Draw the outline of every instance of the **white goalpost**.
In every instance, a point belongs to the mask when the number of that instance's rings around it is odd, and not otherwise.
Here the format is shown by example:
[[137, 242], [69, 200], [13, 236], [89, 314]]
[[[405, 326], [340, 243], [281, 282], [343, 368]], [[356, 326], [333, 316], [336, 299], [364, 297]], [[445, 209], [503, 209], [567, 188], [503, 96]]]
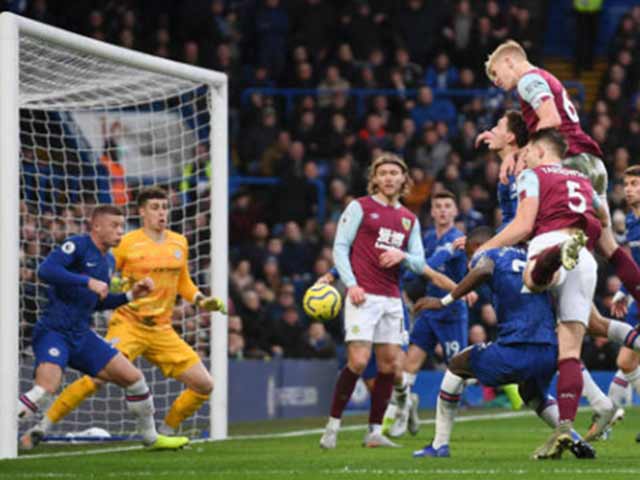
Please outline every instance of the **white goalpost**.
[[[138, 226], [134, 195], [146, 185], [161, 185], [170, 193], [170, 227], [186, 236], [190, 244], [189, 264], [192, 277], [202, 290], [227, 299], [228, 253], [227, 78], [224, 74], [120, 48], [4, 12], [0, 18], [0, 308], [0, 459], [17, 457], [18, 434], [31, 425], [18, 425], [16, 418], [18, 394], [32, 383], [34, 357], [29, 345], [32, 329], [46, 301], [46, 286], [34, 275], [38, 264], [65, 236], [85, 232], [87, 216], [95, 204], [114, 203], [126, 208], [129, 229]], [[182, 425], [183, 434], [220, 439], [227, 436], [227, 317], [200, 312], [179, 301], [173, 315], [173, 325], [210, 366], [215, 386], [211, 401]], [[135, 421], [126, 411], [121, 388], [108, 386], [86, 401], [52, 430], [52, 438], [98, 426], [118, 438], [130, 438], [134, 433]], [[161, 420], [182, 387], [177, 381], [164, 379], [158, 369], [145, 361], [138, 360], [154, 395], [157, 421]], [[109, 314], [95, 315], [96, 330], [104, 335]], [[63, 386], [79, 377], [72, 371], [66, 372]]]

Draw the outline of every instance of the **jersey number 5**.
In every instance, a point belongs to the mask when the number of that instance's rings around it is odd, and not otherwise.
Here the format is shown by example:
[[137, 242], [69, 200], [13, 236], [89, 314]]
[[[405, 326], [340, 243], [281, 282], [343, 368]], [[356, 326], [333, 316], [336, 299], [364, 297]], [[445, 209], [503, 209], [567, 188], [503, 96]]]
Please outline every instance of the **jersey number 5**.
[[582, 192], [580, 192], [580, 184], [576, 182], [568, 180], [566, 183], [568, 194], [568, 205], [570, 209], [574, 212], [579, 213], [583, 213], [586, 211], [587, 203], [585, 198]]

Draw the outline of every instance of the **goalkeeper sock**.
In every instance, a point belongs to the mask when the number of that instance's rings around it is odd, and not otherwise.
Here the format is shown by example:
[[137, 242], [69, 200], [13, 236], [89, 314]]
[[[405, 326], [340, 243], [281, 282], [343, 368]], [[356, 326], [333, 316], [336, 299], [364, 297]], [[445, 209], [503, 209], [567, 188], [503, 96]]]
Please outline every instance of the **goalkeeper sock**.
[[608, 396], [615, 404], [619, 406], [623, 404], [627, 395], [627, 391], [629, 384], [629, 382], [626, 377], [622, 370], [618, 370], [615, 375], [610, 384], [608, 392]]
[[518, 384], [509, 384], [503, 386], [503, 390], [509, 401], [513, 410], [517, 411], [521, 409], [524, 402], [519, 394], [518, 389]]
[[19, 396], [19, 398], [17, 415], [18, 419], [24, 419], [29, 418], [36, 414], [40, 410], [45, 408], [50, 402], [53, 396], [42, 387], [36, 384], [27, 392]]
[[46, 416], [50, 421], [52, 425], [58, 422], [74, 410], [88, 397], [96, 392], [98, 388], [96, 384], [90, 377], [85, 375], [71, 384], [63, 390], [53, 403], [47, 412]]
[[142, 378], [125, 389], [126, 400], [128, 409], [138, 417], [138, 429], [143, 438], [143, 442], [148, 445], [153, 444], [156, 440], [158, 435], [155, 427], [154, 416], [154, 408], [152, 396], [144, 378]]
[[195, 413], [209, 398], [209, 394], [201, 394], [188, 388], [186, 388], [173, 403], [164, 420], [165, 425], [175, 431], [179, 427], [180, 423]]
[[437, 400], [435, 426], [435, 435], [432, 444], [433, 448], [437, 449], [444, 445], [449, 444], [451, 434], [460, 398], [464, 388], [464, 381], [462, 377], [458, 376], [447, 370], [442, 381], [439, 395]]

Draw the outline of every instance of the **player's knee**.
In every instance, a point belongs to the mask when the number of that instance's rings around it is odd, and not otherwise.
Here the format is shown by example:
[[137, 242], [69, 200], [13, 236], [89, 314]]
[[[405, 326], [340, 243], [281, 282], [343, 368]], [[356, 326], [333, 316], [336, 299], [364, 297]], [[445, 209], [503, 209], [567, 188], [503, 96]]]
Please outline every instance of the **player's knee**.
[[448, 365], [448, 369], [454, 374], [463, 378], [471, 378], [473, 375], [471, 371], [470, 362], [470, 357], [471, 349], [466, 349], [461, 352], [453, 356], [450, 360]]
[[617, 360], [617, 366], [623, 373], [627, 374], [633, 372], [638, 366], [638, 361], [624, 356], [619, 356]]
[[130, 387], [135, 384], [141, 380], [144, 380], [144, 376], [141, 370], [135, 367], [124, 371], [121, 374], [120, 383], [126, 388]]
[[365, 355], [359, 354], [351, 355], [348, 360], [347, 364], [349, 369], [356, 374], [361, 375], [364, 371], [369, 361], [369, 357]]
[[207, 375], [207, 376], [203, 378], [198, 380], [194, 385], [190, 386], [193, 390], [202, 395], [210, 395], [213, 391], [214, 387], [214, 383], [212, 377]]

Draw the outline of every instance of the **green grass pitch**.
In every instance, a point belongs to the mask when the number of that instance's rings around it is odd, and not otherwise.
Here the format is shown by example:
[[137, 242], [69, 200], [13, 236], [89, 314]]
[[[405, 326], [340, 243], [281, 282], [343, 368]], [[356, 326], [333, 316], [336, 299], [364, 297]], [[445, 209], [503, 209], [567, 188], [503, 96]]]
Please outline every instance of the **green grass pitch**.
[[[463, 413], [468, 418], [455, 425], [451, 447], [452, 457], [447, 459], [413, 459], [410, 454], [429, 440], [433, 433], [432, 412], [421, 412], [426, 421], [417, 437], [406, 436], [398, 441], [403, 445], [398, 449], [366, 449], [361, 446], [364, 430], [365, 416], [348, 417], [344, 423], [346, 428], [340, 433], [338, 448], [333, 451], [321, 451], [317, 445], [324, 419], [312, 419], [264, 422], [232, 426], [230, 433], [237, 438], [226, 441], [196, 443], [179, 452], [148, 452], [140, 449], [134, 444], [78, 446], [44, 445], [17, 460], [0, 462], [0, 479], [115, 479], [119, 480], [138, 479], [275, 479], [404, 479], [409, 478], [430, 479], [591, 479], [606, 480], [637, 477], [640, 473], [640, 444], [636, 444], [635, 437], [640, 430], [640, 409], [630, 409], [623, 422], [617, 425], [610, 440], [596, 443], [597, 460], [577, 460], [568, 452], [562, 460], [538, 462], [529, 459], [530, 452], [545, 439], [549, 429], [530, 413], [481, 410]], [[589, 421], [589, 412], [582, 410], [575, 424], [583, 432]], [[256, 439], [253, 433], [265, 436]], [[294, 432], [289, 437], [283, 432]]]

